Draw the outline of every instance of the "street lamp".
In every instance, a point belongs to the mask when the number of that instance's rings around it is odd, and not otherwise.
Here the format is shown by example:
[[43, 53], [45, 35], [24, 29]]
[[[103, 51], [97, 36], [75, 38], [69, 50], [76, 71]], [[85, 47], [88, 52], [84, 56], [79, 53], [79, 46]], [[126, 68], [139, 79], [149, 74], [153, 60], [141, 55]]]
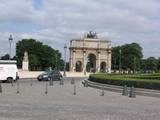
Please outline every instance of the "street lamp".
[[67, 45], [65, 43], [64, 48], [64, 61], [65, 59], [64, 64], [64, 72], [63, 76], [66, 76], [66, 55]]
[[134, 55], [134, 68], [133, 72], [135, 75], [136, 69], [136, 57]]
[[13, 40], [12, 36], [11, 34], [8, 40], [9, 40], [9, 46], [10, 44], [9, 51], [9, 61], [11, 58], [11, 44]]
[[86, 70], [88, 60], [86, 55], [84, 58], [84, 74], [85, 76], [87, 71]]
[[58, 70], [59, 68], [59, 61], [58, 63], [59, 57], [59, 53], [57, 49], [55, 52], [55, 69]]
[[119, 61], [119, 74], [121, 71], [121, 56], [122, 52], [120, 48], [119, 53], [120, 54]]

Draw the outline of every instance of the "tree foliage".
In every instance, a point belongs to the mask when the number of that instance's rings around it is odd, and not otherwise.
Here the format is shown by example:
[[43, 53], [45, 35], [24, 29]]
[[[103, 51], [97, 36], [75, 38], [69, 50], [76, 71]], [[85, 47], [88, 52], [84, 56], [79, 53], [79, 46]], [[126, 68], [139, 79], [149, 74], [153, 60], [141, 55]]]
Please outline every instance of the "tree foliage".
[[134, 71], [135, 70], [139, 70], [140, 68], [140, 63], [143, 56], [142, 49], [142, 48], [139, 44], [135, 43], [130, 43], [132, 44], [126, 44], [121, 46], [113, 47], [112, 50], [112, 68], [117, 70], [121, 68], [121, 69], [125, 70], [129, 70], [130, 72], [130, 70]]
[[1, 57], [1, 60], [9, 60], [9, 54], [5, 54], [5, 55]]
[[142, 59], [141, 64], [141, 70], [144, 72], [153, 72], [160, 71], [160, 58], [157, 59], [153, 57], [150, 57], [146, 59]]
[[47, 45], [45, 45], [42, 43], [33, 39], [24, 39], [18, 42], [17, 41], [16, 48], [16, 52], [17, 62], [19, 67], [22, 67], [22, 63], [25, 50], [26, 52], [27, 50], [29, 57], [29, 69], [32, 70], [44, 70], [49, 67], [60, 69], [63, 67], [63, 60], [61, 58], [61, 53], [57, 50], [54, 49]]

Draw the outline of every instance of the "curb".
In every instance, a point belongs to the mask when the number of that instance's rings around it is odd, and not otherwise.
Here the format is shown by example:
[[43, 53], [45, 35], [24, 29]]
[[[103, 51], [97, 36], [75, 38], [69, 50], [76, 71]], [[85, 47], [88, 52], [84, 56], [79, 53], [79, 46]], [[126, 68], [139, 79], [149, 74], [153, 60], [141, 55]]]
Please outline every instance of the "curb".
[[[88, 86], [91, 87], [99, 89], [109, 90], [107, 91], [122, 93], [123, 89], [123, 86], [118, 86], [114, 85], [104, 84], [93, 82], [85, 79], [84, 81], [87, 82]], [[160, 98], [160, 90], [153, 90], [149, 89], [135, 88], [135, 93], [136, 95], [147, 96], [152, 97], [156, 97]]]

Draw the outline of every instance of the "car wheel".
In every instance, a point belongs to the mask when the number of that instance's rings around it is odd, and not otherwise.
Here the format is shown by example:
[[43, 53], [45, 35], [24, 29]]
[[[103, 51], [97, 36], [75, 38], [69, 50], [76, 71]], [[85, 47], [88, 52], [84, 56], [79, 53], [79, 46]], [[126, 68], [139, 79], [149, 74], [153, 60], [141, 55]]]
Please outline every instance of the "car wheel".
[[8, 79], [7, 77], [7, 82], [12, 83], [13, 82], [13, 78], [9, 77]]

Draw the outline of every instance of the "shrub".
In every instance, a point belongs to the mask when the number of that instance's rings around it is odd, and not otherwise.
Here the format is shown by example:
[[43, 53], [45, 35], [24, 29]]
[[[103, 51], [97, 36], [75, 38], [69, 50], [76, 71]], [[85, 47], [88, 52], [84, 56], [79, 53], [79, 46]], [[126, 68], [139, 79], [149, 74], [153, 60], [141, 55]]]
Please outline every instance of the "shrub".
[[90, 75], [89, 80], [91, 81], [100, 83], [105, 84], [117, 85], [122, 86], [126, 85], [129, 86], [133, 86], [139, 88], [155, 89], [160, 90], [160, 76], [156, 75], [120, 75], [104, 74], [92, 74], [94, 75]]

